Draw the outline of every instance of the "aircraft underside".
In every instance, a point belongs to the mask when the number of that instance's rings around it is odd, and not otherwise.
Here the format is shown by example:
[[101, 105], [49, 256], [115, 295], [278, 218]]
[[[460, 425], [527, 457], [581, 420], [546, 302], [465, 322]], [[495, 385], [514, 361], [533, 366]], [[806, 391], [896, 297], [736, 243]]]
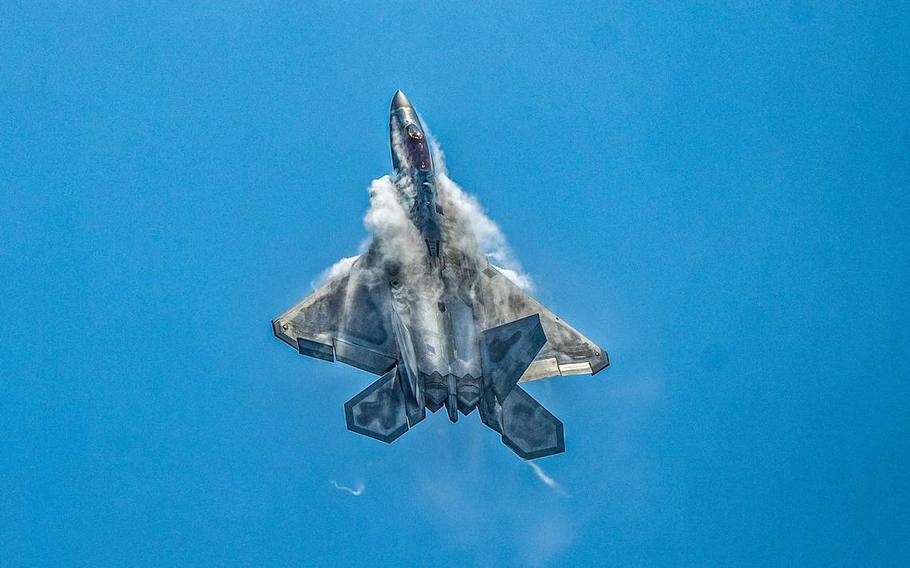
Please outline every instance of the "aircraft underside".
[[393, 100], [390, 122], [390, 142], [396, 175], [371, 188], [372, 243], [365, 254], [272, 322], [275, 335], [303, 355], [329, 361], [338, 361], [378, 375], [378, 379], [343, 405], [349, 430], [390, 443], [426, 417], [426, 409], [434, 413], [444, 407], [451, 421], [477, 410], [483, 423], [501, 435], [502, 441], [524, 459], [534, 459], [565, 451], [564, 425], [520, 387], [519, 383], [553, 376], [596, 373], [609, 366], [608, 354], [526, 293], [487, 261], [472, 230], [472, 211], [435, 169], [420, 120], [400, 90]]

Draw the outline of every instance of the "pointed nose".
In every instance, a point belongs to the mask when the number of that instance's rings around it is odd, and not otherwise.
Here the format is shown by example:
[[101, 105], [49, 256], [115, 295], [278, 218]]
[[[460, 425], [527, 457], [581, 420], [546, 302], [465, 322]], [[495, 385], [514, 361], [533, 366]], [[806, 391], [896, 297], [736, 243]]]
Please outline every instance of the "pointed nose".
[[401, 90], [397, 90], [392, 100], [391, 105], [391, 111], [393, 112], [400, 108], [413, 108], [409, 100]]

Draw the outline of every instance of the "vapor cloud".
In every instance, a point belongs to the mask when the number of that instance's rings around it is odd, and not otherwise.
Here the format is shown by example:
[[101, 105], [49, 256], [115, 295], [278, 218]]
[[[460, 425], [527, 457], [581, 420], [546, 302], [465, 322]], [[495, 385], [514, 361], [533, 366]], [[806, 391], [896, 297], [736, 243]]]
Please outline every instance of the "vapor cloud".
[[496, 223], [488, 216], [476, 197], [468, 193], [449, 177], [446, 167], [444, 153], [435, 137], [430, 134], [429, 138], [435, 166], [437, 170], [437, 184], [441, 200], [454, 210], [462, 226], [463, 236], [471, 239], [474, 243], [458, 243], [465, 246], [476, 248], [509, 279], [526, 291], [533, 290], [533, 283], [530, 276], [526, 274], [509, 246], [504, 234]]
[[356, 255], [348, 257], [344, 257], [322, 272], [317, 277], [310, 285], [314, 290], [323, 284], [331, 280], [345, 276], [350, 272], [351, 268], [360, 255]]
[[337, 490], [349, 493], [354, 496], [357, 497], [361, 496], [365, 491], [365, 486], [362, 482], [358, 482], [355, 488], [352, 488], [338, 483], [334, 480], [329, 481]]
[[[416, 228], [410, 220], [409, 213], [417, 190], [406, 181], [386, 175], [372, 181], [369, 187], [370, 206], [362, 221], [370, 236], [360, 245], [359, 255], [342, 258], [319, 275], [313, 282], [314, 288], [328, 281], [347, 275], [358, 258], [373, 246], [378, 269], [385, 269], [388, 261], [402, 267], [419, 260], [425, 252], [425, 246]], [[436, 171], [437, 198], [443, 209], [448, 228], [444, 237], [450, 245], [475, 258], [491, 264], [507, 278], [527, 292], [533, 291], [533, 282], [513, 253], [501, 229], [486, 213], [476, 198], [465, 191], [447, 175], [444, 155], [436, 139], [428, 135]]]
[[529, 292], [533, 290], [533, 283], [531, 279], [527, 274], [511, 269], [495, 265], [496, 264], [490, 263], [494, 268], [524, 291]]

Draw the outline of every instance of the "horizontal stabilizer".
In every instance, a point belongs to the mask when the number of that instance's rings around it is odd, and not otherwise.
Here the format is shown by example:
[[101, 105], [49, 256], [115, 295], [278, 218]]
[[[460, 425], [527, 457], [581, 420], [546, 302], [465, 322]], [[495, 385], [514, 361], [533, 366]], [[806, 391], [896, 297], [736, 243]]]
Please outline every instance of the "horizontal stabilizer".
[[395, 366], [385, 374], [357, 395], [344, 404], [347, 426], [349, 430], [390, 444], [409, 429], [406, 410], [405, 397], [398, 379], [398, 367]]
[[519, 386], [515, 386], [501, 406], [502, 441], [521, 457], [529, 460], [565, 452], [564, 426], [557, 418]]

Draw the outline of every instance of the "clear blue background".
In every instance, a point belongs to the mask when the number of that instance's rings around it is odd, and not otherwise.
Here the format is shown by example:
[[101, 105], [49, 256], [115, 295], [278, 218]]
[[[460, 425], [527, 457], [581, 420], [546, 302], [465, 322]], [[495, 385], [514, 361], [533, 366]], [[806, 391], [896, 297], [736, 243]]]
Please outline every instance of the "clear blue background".
[[[907, 3], [771, 2], [667, 6], [662, 3], [533, 6], [492, 3], [465, 8], [390, 3], [309, 5], [209, 4], [32, 5], [0, 8], [0, 565], [6, 566], [231, 566], [435, 564], [578, 565], [899, 565], [908, 561], [908, 357], [910, 77]], [[536, 281], [539, 298], [610, 351], [615, 366], [600, 375], [534, 383], [529, 390], [566, 423], [568, 453], [539, 462], [566, 495], [545, 485], [472, 415], [453, 425], [437, 414], [390, 446], [346, 432], [341, 404], [372, 380], [360, 371], [300, 357], [272, 336], [269, 320], [307, 293], [313, 276], [360, 243], [369, 181], [389, 171], [386, 112], [396, 88], [404, 89], [444, 146], [452, 178], [480, 198]], [[330, 481], [367, 488], [359, 498], [334, 488]]]

